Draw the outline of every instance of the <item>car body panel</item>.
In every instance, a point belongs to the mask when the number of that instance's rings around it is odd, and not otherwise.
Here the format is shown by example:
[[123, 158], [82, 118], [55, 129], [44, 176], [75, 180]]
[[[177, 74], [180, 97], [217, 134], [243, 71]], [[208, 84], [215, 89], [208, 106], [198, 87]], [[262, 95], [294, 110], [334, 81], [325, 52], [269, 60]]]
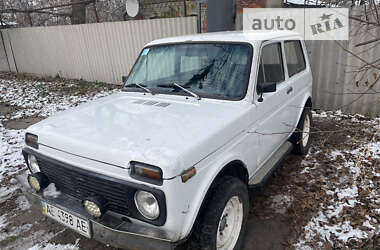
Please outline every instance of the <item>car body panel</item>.
[[[150, 96], [139, 93], [121, 92], [93, 102], [89, 105], [85, 105], [59, 114], [49, 118], [29, 128], [29, 132], [38, 134], [40, 144], [66, 152], [118, 166], [122, 168], [128, 168], [130, 161], [144, 162], [162, 168], [165, 178], [172, 178], [198, 162], [230, 140], [246, 127], [248, 120], [245, 115], [250, 106], [248, 103], [220, 102], [205, 100], [198, 102], [183, 98], [181, 100], [161, 95], [161, 97]], [[146, 105], [137, 101], [153, 102], [169, 104], [166, 108], [155, 105]]]

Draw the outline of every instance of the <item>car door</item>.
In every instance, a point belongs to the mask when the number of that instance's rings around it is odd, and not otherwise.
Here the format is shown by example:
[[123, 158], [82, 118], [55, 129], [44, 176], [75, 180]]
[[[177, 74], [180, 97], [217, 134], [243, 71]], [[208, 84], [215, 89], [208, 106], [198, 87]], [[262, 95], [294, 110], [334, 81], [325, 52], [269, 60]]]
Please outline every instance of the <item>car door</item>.
[[303, 109], [305, 92], [307, 92], [310, 87], [312, 80], [310, 70], [307, 66], [304, 48], [300, 40], [285, 40], [284, 43], [284, 59], [289, 78], [288, 81], [289, 86], [291, 86], [292, 90], [289, 94], [288, 107], [291, 121], [292, 127], [296, 127], [301, 113]]
[[[257, 163], [259, 167], [274, 153], [289, 136], [291, 129], [291, 122], [289, 119], [289, 111], [286, 104], [289, 97], [289, 90], [291, 90], [287, 78], [286, 70], [284, 66], [283, 55], [283, 42], [279, 41], [268, 41], [263, 43], [261, 47], [257, 73], [256, 87], [256, 91], [254, 95], [254, 103], [257, 109], [258, 122], [255, 127], [255, 131], [259, 136], [260, 151], [257, 154]], [[258, 93], [257, 88], [257, 84], [261, 82], [276, 82], [276, 91], [272, 93]]]

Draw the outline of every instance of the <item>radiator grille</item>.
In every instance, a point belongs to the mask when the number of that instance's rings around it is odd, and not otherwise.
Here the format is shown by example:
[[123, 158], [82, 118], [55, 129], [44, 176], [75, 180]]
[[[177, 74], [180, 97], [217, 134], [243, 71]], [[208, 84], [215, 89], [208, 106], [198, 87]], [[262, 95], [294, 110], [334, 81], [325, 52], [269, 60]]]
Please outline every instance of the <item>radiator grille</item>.
[[37, 160], [41, 170], [49, 179], [53, 183], [55, 184], [57, 189], [64, 193], [82, 200], [90, 196], [99, 195], [106, 199], [109, 203], [108, 210], [129, 216], [134, 207], [132, 209], [129, 205], [132, 200], [133, 203], [133, 196], [136, 190], [136, 189], [127, 185], [120, 183], [120, 181], [115, 181], [115, 179], [102, 176], [87, 172], [83, 170], [70, 169], [58, 163], [49, 161], [44, 159], [38, 158]]

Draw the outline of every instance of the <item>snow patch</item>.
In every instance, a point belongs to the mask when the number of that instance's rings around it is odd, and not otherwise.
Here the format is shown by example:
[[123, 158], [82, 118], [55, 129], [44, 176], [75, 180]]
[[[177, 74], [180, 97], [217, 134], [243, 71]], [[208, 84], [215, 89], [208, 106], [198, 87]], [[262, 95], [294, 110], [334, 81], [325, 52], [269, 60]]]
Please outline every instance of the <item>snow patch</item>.
[[17, 198], [16, 202], [20, 210], [26, 210], [30, 209], [31, 205], [30, 204], [26, 198], [26, 197], [22, 195]]
[[[360, 225], [354, 224], [350, 221], [350, 217], [342, 216], [345, 208], [354, 209], [356, 205], [361, 204], [359, 198], [359, 187], [365, 190], [367, 186], [373, 185], [372, 181], [365, 182], [359, 181], [363, 170], [356, 166], [356, 160], [367, 150], [366, 158], [362, 158], [362, 163], [369, 162], [369, 158], [376, 159], [380, 156], [379, 154], [380, 142], [372, 142], [363, 145], [355, 150], [334, 151], [326, 155], [334, 160], [341, 156], [344, 161], [333, 166], [340, 170], [346, 169], [348, 174], [345, 177], [351, 176], [352, 180], [351, 182], [344, 178], [339, 178], [340, 183], [337, 183], [331, 186], [327, 184], [323, 187], [326, 194], [334, 198], [330, 202], [331, 205], [326, 208], [322, 204], [317, 215], [312, 218], [304, 228], [304, 236], [298, 239], [298, 242], [294, 245], [296, 249], [312, 249], [308, 244], [311, 242], [315, 243], [314, 239], [318, 238], [327, 240], [331, 245], [336, 246], [338, 241], [345, 243], [353, 239], [358, 240], [367, 239], [372, 234], [376, 233], [376, 227], [370, 223], [377, 223], [376, 219], [368, 215], [364, 218], [367, 220]], [[370, 193], [369, 198], [375, 202], [380, 199], [380, 195], [376, 194]], [[323, 248], [324, 246], [322, 241], [317, 241], [318, 247]], [[380, 214], [380, 209], [374, 212], [375, 216]], [[346, 159], [345, 154], [353, 156], [349, 159]], [[373, 175], [376, 176], [376, 168], [373, 168]], [[366, 171], [372, 171], [367, 166]], [[369, 229], [364, 231], [363, 227]]]
[[7, 220], [5, 215], [1, 215], [0, 218], [0, 229], [4, 229], [7, 225], [7, 223], [8, 225]]
[[55, 244], [49, 243], [45, 244], [42, 243], [35, 245], [27, 250], [79, 250], [79, 247], [71, 244], [64, 245], [60, 244]]
[[271, 208], [277, 213], [281, 214], [285, 214], [287, 210], [291, 205], [294, 199], [292, 196], [284, 195], [280, 194], [272, 197]]
[[12, 186], [8, 187], [4, 187], [0, 188], [0, 204], [4, 202], [4, 201], [8, 199], [13, 195], [14, 191], [18, 189], [18, 187], [16, 186]]
[[61, 192], [57, 190], [54, 183], [52, 183], [45, 189], [44, 189], [43, 193], [44, 197], [48, 197], [57, 198], [61, 193]]
[[[10, 179], [8, 187], [0, 187], [0, 204], [5, 201], [14, 197], [14, 193], [18, 188], [28, 186], [27, 179], [28, 171], [21, 152], [24, 145], [24, 138], [25, 130], [6, 129], [2, 123], [5, 121], [33, 116], [47, 117], [56, 113], [76, 106], [82, 103], [115, 93], [119, 91], [118, 89], [107, 91], [102, 90], [97, 93], [87, 94], [65, 94], [49, 91], [49, 87], [53, 88], [70, 87], [71, 83], [27, 81], [11, 80], [0, 79], [0, 101], [9, 105], [18, 107], [17, 111], [10, 114], [0, 114], [0, 183], [4, 180], [6, 176], [18, 175], [14, 178]], [[37, 231], [16, 240], [6, 247], [10, 249], [45, 249], [77, 249], [70, 245], [58, 245], [43, 243], [35, 244], [39, 242], [46, 242], [56, 235], [42, 231]], [[7, 222], [6, 215], [0, 215], [0, 241], [11, 236], [17, 236], [31, 229], [32, 225], [28, 224], [15, 228], [10, 229], [5, 233], [1, 233], [2, 229], [9, 225]], [[30, 205], [24, 196], [19, 196], [15, 201], [20, 210], [24, 210], [29, 209]], [[56, 197], [59, 193], [53, 186], [52, 188], [45, 191], [45, 195]]]
[[3, 127], [0, 119], [0, 161], [0, 182], [4, 177], [5, 172], [9, 175], [13, 174], [18, 173], [19, 169], [16, 166], [24, 166], [24, 160], [21, 151], [24, 145], [24, 130], [8, 130]]
[[24, 225], [17, 227], [12, 227], [8, 233], [4, 233], [0, 234], [0, 241], [1, 241], [7, 238], [12, 236], [16, 236], [24, 232], [25, 232], [29, 231], [32, 227], [34, 225], [30, 224], [24, 224]]

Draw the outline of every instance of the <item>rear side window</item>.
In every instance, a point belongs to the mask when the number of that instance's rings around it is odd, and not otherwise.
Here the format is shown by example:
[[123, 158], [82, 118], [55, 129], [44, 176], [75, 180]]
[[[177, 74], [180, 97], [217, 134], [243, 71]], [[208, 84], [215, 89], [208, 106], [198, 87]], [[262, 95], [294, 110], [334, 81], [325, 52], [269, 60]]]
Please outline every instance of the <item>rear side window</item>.
[[285, 53], [288, 71], [289, 77], [290, 77], [302, 71], [306, 68], [306, 65], [301, 43], [300, 41], [295, 40], [293, 41], [285, 41], [284, 46]]
[[283, 63], [281, 49], [281, 43], [272, 43], [262, 48], [261, 56], [258, 75], [258, 83], [262, 83], [267, 82], [276, 83], [281, 82], [285, 79], [284, 74]]

